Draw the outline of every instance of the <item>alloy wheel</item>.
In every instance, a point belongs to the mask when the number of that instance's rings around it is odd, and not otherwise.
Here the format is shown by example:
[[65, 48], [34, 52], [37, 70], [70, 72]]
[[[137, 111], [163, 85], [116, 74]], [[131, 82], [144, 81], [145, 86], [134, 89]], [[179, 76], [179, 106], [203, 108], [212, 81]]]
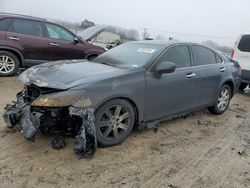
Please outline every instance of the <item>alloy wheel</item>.
[[125, 106], [121, 105], [114, 105], [110, 107], [101, 115], [100, 121], [99, 119], [98, 123], [98, 127], [100, 131], [102, 137], [108, 140], [117, 140], [121, 137], [122, 137], [124, 133], [128, 130], [130, 121], [130, 116], [128, 110]]
[[226, 88], [224, 88], [220, 93], [219, 97], [218, 98], [217, 104], [218, 110], [222, 112], [223, 111], [227, 108], [228, 105], [230, 100], [230, 91]]
[[1, 55], [0, 58], [0, 73], [9, 73], [13, 71], [15, 67], [15, 63], [13, 59], [13, 58], [10, 57], [5, 55]]

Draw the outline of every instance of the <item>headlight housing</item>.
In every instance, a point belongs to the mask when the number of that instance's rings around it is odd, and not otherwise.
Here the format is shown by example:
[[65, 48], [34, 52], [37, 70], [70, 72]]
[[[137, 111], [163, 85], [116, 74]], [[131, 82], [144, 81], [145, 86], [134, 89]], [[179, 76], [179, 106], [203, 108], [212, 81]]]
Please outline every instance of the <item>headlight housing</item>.
[[82, 96], [87, 91], [85, 90], [68, 90], [70, 91], [65, 91], [48, 94], [42, 95], [40, 96], [32, 102], [31, 106], [46, 107], [67, 107], [71, 105], [71, 103], [72, 103]]

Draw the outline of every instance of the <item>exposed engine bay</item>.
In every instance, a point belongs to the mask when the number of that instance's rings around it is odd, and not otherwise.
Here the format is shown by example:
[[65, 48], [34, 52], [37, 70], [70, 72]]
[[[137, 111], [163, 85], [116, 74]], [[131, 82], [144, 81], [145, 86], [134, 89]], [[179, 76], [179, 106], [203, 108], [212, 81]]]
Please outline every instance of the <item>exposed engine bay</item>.
[[[6, 111], [3, 117], [9, 128], [13, 128], [15, 127], [21, 130], [21, 132], [26, 139], [34, 142], [38, 131], [45, 135], [53, 135], [52, 147], [55, 149], [60, 149], [64, 147], [65, 143], [64, 138], [68, 136], [75, 137], [75, 145], [74, 152], [84, 158], [86, 158], [93, 156], [97, 145], [96, 140], [94, 120], [94, 109], [83, 109], [67, 106], [62, 105], [54, 104], [55, 102], [48, 99], [44, 99], [39, 102], [39, 97], [47, 94], [54, 93], [62, 91], [57, 89], [39, 87], [31, 84], [32, 85], [25, 85], [24, 89], [16, 95], [17, 101], [12, 104], [7, 104], [5, 108]], [[49, 103], [48, 107], [37, 104], [39, 103]]]

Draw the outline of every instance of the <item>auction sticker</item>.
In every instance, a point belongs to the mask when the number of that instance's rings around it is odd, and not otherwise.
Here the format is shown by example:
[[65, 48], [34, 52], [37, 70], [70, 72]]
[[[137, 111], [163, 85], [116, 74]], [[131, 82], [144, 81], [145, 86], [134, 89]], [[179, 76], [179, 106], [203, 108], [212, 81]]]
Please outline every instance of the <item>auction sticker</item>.
[[140, 48], [136, 51], [139, 52], [148, 53], [152, 53], [156, 50], [155, 49], [147, 48]]

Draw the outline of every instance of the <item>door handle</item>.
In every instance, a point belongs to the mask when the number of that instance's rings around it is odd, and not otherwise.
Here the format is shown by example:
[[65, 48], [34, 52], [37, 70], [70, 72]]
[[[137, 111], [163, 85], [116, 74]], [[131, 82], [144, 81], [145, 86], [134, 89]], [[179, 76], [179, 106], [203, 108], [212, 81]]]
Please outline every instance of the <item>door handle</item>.
[[225, 67], [221, 67], [220, 70], [220, 72], [223, 72], [227, 69]]
[[19, 41], [20, 40], [18, 37], [14, 37], [12, 36], [8, 38], [11, 40]]
[[186, 75], [186, 78], [191, 78], [197, 75], [194, 73], [190, 73]]
[[52, 46], [58, 46], [60, 44], [54, 43], [48, 43]]

